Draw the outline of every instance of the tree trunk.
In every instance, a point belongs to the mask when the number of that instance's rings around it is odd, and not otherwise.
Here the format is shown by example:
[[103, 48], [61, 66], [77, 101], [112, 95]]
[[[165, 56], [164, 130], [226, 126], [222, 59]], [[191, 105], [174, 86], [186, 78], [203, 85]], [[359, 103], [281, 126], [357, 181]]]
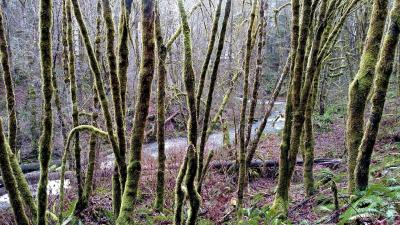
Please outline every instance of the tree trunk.
[[391, 75], [393, 71], [393, 63], [395, 55], [395, 49], [399, 39], [400, 27], [400, 0], [395, 0], [390, 15], [390, 24], [383, 43], [379, 56], [380, 57], [375, 71], [376, 77], [374, 81], [374, 86], [372, 99], [371, 114], [369, 117], [358, 152], [357, 162], [355, 170], [355, 181], [357, 190], [365, 190], [368, 185], [369, 167], [374, 146], [379, 129], [379, 127], [382, 116], [387, 91]]
[[42, 134], [39, 143], [39, 159], [41, 167], [40, 171], [41, 173], [38, 188], [38, 195], [37, 199], [38, 203], [37, 224], [41, 224], [46, 225], [47, 223], [46, 217], [47, 203], [48, 168], [51, 154], [53, 120], [51, 103], [53, 92], [53, 88], [51, 79], [52, 75], [52, 37], [51, 33], [52, 23], [52, 0], [40, 0], [40, 15], [39, 19], [40, 27], [40, 44], [39, 42], [40, 50], [42, 85], [43, 104], [42, 123]]
[[14, 176], [10, 163], [8, 152], [7, 148], [10, 148], [4, 135], [2, 125], [2, 121], [0, 118], [0, 157], [1, 159], [0, 164], [1, 174], [10, 199], [10, 203], [12, 207], [15, 217], [15, 219], [18, 225], [30, 225], [29, 221], [24, 211], [23, 202], [17, 187], [17, 183]]
[[124, 190], [120, 212], [117, 220], [117, 224], [132, 224], [132, 214], [136, 201], [139, 184], [141, 169], [141, 159], [145, 125], [148, 112], [151, 90], [151, 85], [153, 78], [155, 60], [154, 51], [155, 47], [154, 36], [154, 0], [142, 0], [142, 42], [143, 46], [142, 53], [142, 60], [140, 72], [139, 85], [137, 91], [137, 95], [133, 128], [131, 139], [131, 154], [128, 169], [128, 174]]
[[[298, 40], [294, 46], [298, 48], [296, 50], [292, 48], [292, 52], [296, 52], [292, 66], [293, 70], [292, 71], [291, 82], [287, 100], [286, 117], [283, 138], [281, 145], [281, 153], [277, 192], [274, 201], [271, 212], [278, 214], [282, 213], [286, 216], [288, 205], [288, 195], [292, 170], [294, 166], [292, 161], [296, 162], [296, 159], [302, 125], [300, 107], [301, 83], [303, 74], [304, 56], [309, 28], [310, 18], [307, 16], [302, 16], [301, 24], [297, 34], [293, 35], [292, 38], [298, 38]], [[298, 18], [300, 14], [300, 6], [298, 1], [292, 1], [293, 26], [295, 26], [299, 20]], [[303, 2], [302, 15], [309, 15], [311, 12], [311, 1], [307, 0]], [[293, 128], [295, 128], [301, 127], [298, 131]], [[288, 119], [288, 115], [293, 118]], [[293, 122], [288, 122], [288, 120], [293, 120]], [[297, 141], [297, 146], [295, 142], [295, 141]]]
[[243, 200], [243, 195], [245, 186], [246, 172], [246, 165], [245, 136], [246, 118], [248, 95], [248, 83], [250, 67], [251, 50], [252, 42], [253, 42], [252, 37], [253, 27], [255, 18], [257, 1], [252, 1], [252, 10], [250, 15], [249, 26], [247, 32], [246, 48], [246, 52], [245, 59], [243, 63], [243, 68], [244, 74], [242, 103], [241, 110], [239, 128], [239, 172], [237, 196], [237, 214], [239, 220], [242, 216]]
[[13, 153], [16, 153], [16, 144], [17, 122], [16, 114], [15, 99], [13, 81], [10, 70], [9, 54], [8, 50], [8, 46], [5, 33], [4, 24], [3, 19], [4, 21], [4, 16], [1, 8], [0, 10], [0, 42], [1, 62], [3, 69], [3, 78], [6, 91], [6, 95], [8, 115], [9, 119], [8, 128], [9, 129], [8, 136], [10, 147]]
[[[217, 33], [219, 24], [219, 20], [221, 12], [221, 8], [222, 0], [218, 0], [218, 4], [214, 15], [210, 38], [208, 45], [207, 51], [204, 62], [203, 63], [200, 76], [199, 84], [197, 89], [196, 100], [197, 117], [199, 116], [200, 112], [201, 99], [203, 91], [205, 81], [208, 69], [215, 43]], [[203, 160], [203, 154], [200, 150], [199, 155], [200, 156], [199, 160]], [[202, 163], [201, 161], [201, 166], [199, 162], [200, 167], [202, 167]]]
[[356, 165], [356, 161], [358, 153], [358, 149], [361, 143], [364, 127], [364, 113], [367, 100], [374, 78], [374, 70], [378, 59], [379, 49], [383, 34], [386, 18], [388, 1], [384, 0], [374, 0], [368, 33], [361, 58], [359, 71], [350, 85], [349, 90], [349, 100], [347, 112], [346, 139], [346, 146], [348, 154], [348, 192], [352, 194], [354, 187], [354, 170]]
[[155, 207], [156, 211], [161, 212], [163, 211], [164, 200], [165, 184], [165, 162], [166, 158], [165, 151], [165, 90], [165, 81], [167, 73], [165, 61], [167, 55], [167, 51], [166, 47], [163, 42], [161, 26], [160, 22], [159, 1], [156, 1], [155, 28], [155, 35], [156, 41], [158, 62], [158, 66], [157, 97], [157, 133], [158, 155], [158, 162], [157, 181], [156, 194]]
[[210, 83], [207, 98], [202, 130], [198, 156], [197, 180], [198, 183], [197, 188], [200, 194], [201, 192], [201, 180], [203, 176], [202, 171], [203, 173], [203, 164], [204, 152], [207, 139], [207, 133], [209, 122], [214, 91], [218, 73], [218, 70], [223, 49], [225, 40], [226, 29], [228, 21], [230, 15], [231, 5], [231, 0], [227, 0], [225, 8], [224, 16], [218, 42], [217, 50], [214, 63], [212, 72], [210, 78]]
[[[182, 188], [182, 181], [186, 186], [184, 191], [186, 195], [188, 195], [189, 200], [188, 216], [186, 224], [194, 225], [196, 221], [199, 208], [200, 197], [194, 184], [194, 176], [192, 180], [193, 173], [197, 172], [197, 152], [194, 146], [196, 145], [197, 139], [197, 118], [195, 88], [195, 75], [193, 67], [192, 54], [192, 49], [190, 29], [185, 8], [182, 0], [177, 0], [181, 20], [184, 45], [184, 54], [183, 77], [186, 90], [186, 100], [189, 112], [188, 125], [187, 130], [189, 147], [179, 175], [177, 179], [175, 192], [176, 194], [175, 203], [178, 207], [183, 205], [184, 195]], [[182, 208], [176, 207], [174, 212], [175, 218], [174, 220], [176, 225], [181, 224]], [[185, 174], [184, 179], [182, 179], [182, 174]]]
[[265, 45], [264, 40], [264, 19], [265, 21], [264, 14], [264, 1], [260, 0], [259, 23], [259, 33], [257, 50], [257, 54], [256, 71], [254, 80], [251, 100], [247, 125], [247, 129], [245, 143], [245, 145], [246, 149], [248, 145], [251, 140], [252, 127], [254, 119], [254, 117], [257, 105], [258, 91], [260, 84], [260, 76], [262, 75], [263, 71], [262, 69], [263, 65], [263, 46]]

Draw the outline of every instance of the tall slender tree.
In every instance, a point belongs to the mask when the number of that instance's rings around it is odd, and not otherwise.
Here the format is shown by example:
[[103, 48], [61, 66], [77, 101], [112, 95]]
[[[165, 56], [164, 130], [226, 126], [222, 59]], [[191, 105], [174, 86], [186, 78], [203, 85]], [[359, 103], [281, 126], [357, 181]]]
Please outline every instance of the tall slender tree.
[[52, 130], [53, 123], [52, 108], [52, 103], [51, 103], [53, 92], [53, 88], [51, 79], [52, 75], [52, 37], [51, 33], [52, 23], [52, 12], [53, 0], [41, 0], [40, 3], [39, 31], [40, 31], [40, 41], [39, 45], [40, 49], [42, 85], [43, 108], [42, 119], [42, 134], [39, 141], [40, 176], [38, 188], [38, 203], [37, 224], [47, 224], [46, 216], [47, 204], [47, 191], [49, 164], [51, 156]]
[[252, 8], [247, 32], [246, 49], [245, 57], [243, 63], [243, 69], [244, 73], [243, 80], [243, 89], [242, 104], [240, 113], [239, 136], [239, 169], [238, 188], [237, 192], [238, 198], [237, 207], [238, 217], [241, 218], [242, 214], [243, 200], [243, 196], [245, 183], [246, 173], [246, 162], [245, 139], [246, 117], [248, 97], [248, 89], [250, 68], [250, 64], [252, 48], [252, 36], [254, 23], [256, 12], [257, 0], [252, 0]]
[[[197, 152], [195, 147], [197, 142], [197, 119], [195, 89], [195, 73], [193, 68], [192, 53], [191, 33], [188, 21], [188, 17], [182, 0], [177, 0], [180, 17], [181, 21], [184, 46], [184, 54], [183, 77], [186, 90], [186, 100], [189, 111], [189, 116], [187, 125], [188, 141], [189, 146], [183, 163], [182, 164], [177, 179], [175, 189], [175, 201], [174, 224], [178, 225], [182, 224], [182, 207], [185, 195], [189, 198], [188, 218], [187, 219], [186, 224], [195, 224], [196, 222], [198, 212], [200, 205], [200, 197], [194, 184], [194, 180], [198, 169], [197, 160]], [[181, 189], [184, 181], [185, 188]]]
[[0, 42], [1, 62], [3, 69], [3, 80], [5, 85], [6, 91], [7, 107], [9, 120], [8, 127], [9, 131], [8, 136], [10, 147], [13, 153], [16, 153], [16, 141], [17, 125], [17, 121], [15, 101], [15, 97], [13, 84], [13, 80], [11, 75], [8, 48], [6, 37], [6, 32], [4, 28], [4, 18], [3, 11], [0, 7]]
[[154, 49], [155, 51], [154, 30], [154, 0], [142, 0], [142, 42], [143, 46], [142, 53], [142, 59], [140, 72], [139, 85], [136, 98], [135, 114], [131, 139], [131, 154], [129, 162], [127, 179], [123, 194], [120, 212], [117, 220], [117, 224], [130, 224], [133, 222], [131, 217], [136, 201], [140, 178], [141, 168], [142, 144], [143, 144], [144, 132], [149, 105], [151, 90], [151, 85], [153, 78], [155, 60]]
[[157, 181], [156, 194], [155, 207], [157, 211], [161, 212], [163, 211], [165, 183], [165, 162], [166, 158], [165, 151], [165, 133], [164, 135], [165, 127], [165, 83], [166, 75], [167, 71], [165, 62], [167, 54], [167, 50], [163, 40], [161, 27], [159, 7], [159, 1], [156, 1], [155, 12], [155, 34], [157, 50], [157, 56], [158, 62], [157, 66], [158, 70], [157, 73], [158, 77], [157, 84], [157, 133], [158, 155], [158, 162]]
[[199, 154], [197, 174], [197, 184], [198, 182], [197, 189], [201, 194], [201, 180], [204, 175], [203, 170], [205, 169], [203, 166], [203, 157], [205, 146], [207, 139], [207, 132], [209, 124], [210, 115], [213, 98], [214, 91], [217, 79], [218, 71], [221, 57], [224, 46], [226, 30], [230, 14], [231, 8], [231, 4], [232, 4], [231, 0], [227, 0], [225, 8], [224, 16], [219, 37], [216, 55], [212, 70], [207, 98], [205, 111], [204, 115], [202, 131], [201, 136], [199, 150]]

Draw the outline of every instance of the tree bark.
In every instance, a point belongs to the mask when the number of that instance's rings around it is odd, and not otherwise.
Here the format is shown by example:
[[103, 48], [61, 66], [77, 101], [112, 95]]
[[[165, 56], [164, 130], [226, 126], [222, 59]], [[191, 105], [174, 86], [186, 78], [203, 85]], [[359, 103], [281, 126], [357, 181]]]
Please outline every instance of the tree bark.
[[14, 213], [15, 219], [18, 225], [30, 225], [29, 221], [24, 211], [23, 202], [17, 187], [17, 183], [14, 176], [10, 163], [8, 152], [7, 148], [10, 148], [4, 135], [2, 125], [2, 121], [0, 118], [0, 155], [1, 159], [0, 164], [1, 174], [10, 199], [10, 203], [12, 207]]
[[393, 71], [393, 63], [395, 55], [395, 51], [393, 51], [398, 43], [400, 30], [400, 0], [395, 0], [390, 15], [390, 20], [389, 27], [384, 40], [379, 56], [380, 57], [375, 71], [376, 76], [374, 82], [374, 86], [372, 100], [371, 113], [368, 120], [358, 152], [357, 162], [355, 170], [355, 181], [357, 190], [365, 190], [368, 185], [369, 167], [374, 146], [379, 129], [380, 122], [382, 117], [387, 91], [391, 75]]
[[39, 159], [41, 167], [40, 171], [41, 171], [38, 189], [38, 195], [37, 199], [38, 203], [37, 224], [41, 224], [46, 225], [47, 223], [46, 215], [47, 205], [47, 195], [48, 173], [48, 167], [51, 157], [52, 133], [53, 127], [52, 104], [53, 87], [51, 79], [52, 75], [52, 37], [51, 33], [52, 23], [52, 0], [40, 0], [40, 15], [39, 19], [40, 41], [39, 41], [41, 65], [42, 87], [43, 104], [42, 123], [42, 134], [39, 143]]
[[3, 19], [4, 20], [3, 10], [0, 7], [0, 42], [1, 62], [3, 69], [3, 79], [6, 90], [6, 95], [8, 115], [9, 119], [8, 126], [9, 131], [8, 136], [10, 147], [13, 153], [16, 153], [16, 144], [17, 122], [16, 111], [15, 100], [15, 96], [14, 92], [13, 81], [10, 69], [10, 61], [8, 49], [8, 44], [6, 38]]
[[230, 14], [231, 6], [231, 0], [227, 0], [225, 8], [224, 16], [219, 37], [218, 43], [217, 50], [210, 79], [209, 91], [208, 91], [205, 111], [202, 130], [198, 155], [197, 181], [197, 189], [201, 194], [201, 180], [203, 176], [202, 171], [203, 173], [203, 164], [204, 152], [207, 139], [207, 133], [209, 122], [213, 97], [214, 90], [217, 78], [220, 61], [222, 53], [224, 46], [226, 30], [227, 25]]
[[244, 76], [243, 81], [243, 91], [241, 111], [240, 117], [239, 130], [239, 172], [238, 185], [237, 196], [238, 194], [237, 201], [237, 215], [240, 220], [242, 216], [243, 198], [244, 190], [245, 186], [246, 172], [246, 167], [245, 134], [247, 105], [248, 97], [248, 83], [250, 67], [250, 62], [252, 46], [252, 35], [254, 22], [255, 18], [257, 1], [252, 1], [252, 10], [250, 15], [249, 26], [247, 32], [246, 48], [246, 52], [245, 59], [243, 65]]
[[375, 67], [378, 60], [378, 56], [386, 19], [388, 1], [384, 0], [374, 0], [368, 33], [364, 46], [364, 48], [360, 63], [360, 68], [357, 74], [351, 83], [349, 89], [349, 101], [347, 109], [346, 140], [346, 145], [348, 156], [348, 192], [352, 193], [354, 189], [354, 169], [355, 169], [359, 146], [360, 146], [364, 128], [364, 113], [368, 95], [372, 86], [375, 73]]
[[142, 53], [142, 60], [140, 72], [139, 85], [137, 91], [137, 95], [133, 128], [131, 139], [131, 154], [128, 169], [128, 174], [124, 190], [120, 212], [117, 220], [117, 224], [132, 224], [132, 215], [136, 202], [141, 170], [141, 159], [145, 125], [148, 112], [151, 90], [151, 85], [153, 78], [155, 59], [154, 51], [155, 47], [154, 36], [154, 0], [142, 0], [142, 42], [143, 46]]

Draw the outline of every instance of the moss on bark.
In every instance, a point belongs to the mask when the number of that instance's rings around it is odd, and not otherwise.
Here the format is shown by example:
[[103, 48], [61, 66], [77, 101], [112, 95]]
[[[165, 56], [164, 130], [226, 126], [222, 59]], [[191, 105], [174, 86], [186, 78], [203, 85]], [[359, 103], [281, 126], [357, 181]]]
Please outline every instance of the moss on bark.
[[258, 39], [257, 52], [256, 71], [254, 79], [252, 93], [250, 106], [248, 119], [247, 124], [247, 129], [245, 142], [245, 146], [247, 147], [251, 139], [252, 127], [254, 119], [254, 117], [257, 105], [258, 91], [260, 84], [260, 77], [262, 73], [263, 55], [264, 37], [265, 33], [264, 32], [264, 19], [265, 21], [264, 14], [264, 4], [263, 0], [260, 0], [259, 13], [259, 29]]
[[239, 134], [239, 146], [240, 144], [239, 153], [239, 175], [238, 179], [237, 202], [237, 215], [240, 220], [242, 216], [243, 197], [245, 185], [246, 171], [246, 164], [245, 137], [246, 117], [248, 97], [248, 84], [250, 68], [250, 64], [252, 45], [252, 35], [255, 17], [256, 11], [257, 2], [254, 0], [252, 2], [252, 6], [247, 33], [246, 48], [245, 58], [243, 64], [244, 77], [243, 78], [243, 90], [242, 103], [240, 115]]
[[[86, 175], [85, 186], [84, 184], [83, 206], [85, 209], [88, 205], [88, 203], [93, 187], [93, 179], [95, 166], [96, 154], [96, 149], [98, 144], [96, 135], [92, 133], [90, 136], [89, 141], [88, 165]], [[97, 11], [96, 28], [95, 47], [95, 51], [96, 57], [98, 60], [101, 56], [100, 54], [101, 34], [101, 22], [102, 24], [101, 15], [101, 11], [102, 9], [100, 0], [97, 0]], [[92, 120], [92, 126], [97, 126], [97, 122], [99, 109], [99, 100], [98, 98], [95, 84], [93, 84], [92, 93], [93, 91], [93, 106], [91, 118]]]
[[155, 16], [155, 34], [157, 50], [158, 65], [157, 70], [158, 77], [157, 84], [157, 133], [158, 155], [157, 185], [156, 190], [155, 208], [157, 212], [162, 212], [164, 203], [165, 181], [165, 162], [166, 158], [165, 151], [165, 91], [165, 81], [167, 73], [166, 66], [165, 62], [167, 54], [167, 50], [162, 37], [162, 32], [161, 27], [159, 7], [159, 1], [157, 1], [155, 6], [156, 10]]
[[[220, 61], [224, 45], [225, 39], [226, 29], [228, 22], [230, 14], [231, 8], [231, 0], [227, 0], [226, 6], [225, 7], [224, 16], [219, 37], [218, 43], [217, 50], [210, 79], [209, 89], [207, 97], [206, 106], [204, 115], [202, 131], [199, 148], [198, 153], [198, 157], [197, 180], [198, 183], [197, 188], [201, 194], [201, 180], [203, 176], [202, 171], [203, 173], [203, 164], [204, 152], [207, 139], [207, 133], [209, 122], [213, 97], [214, 90], [217, 78]], [[196, 110], [199, 110], [198, 106]]]
[[[118, 70], [118, 76], [120, 83], [120, 87], [121, 109], [124, 116], [126, 113], [126, 103], [127, 81], [127, 72], [129, 64], [129, 50], [128, 46], [129, 28], [129, 21], [131, 10], [133, 0], [121, 0], [120, 4], [119, 29], [118, 27], [119, 32], [118, 49], [118, 66], [117, 64]], [[125, 152], [123, 153], [120, 154], [125, 154]]]
[[108, 135], [117, 163], [118, 163], [119, 173], [121, 177], [126, 177], [126, 164], [123, 158], [120, 153], [117, 139], [114, 135], [113, 125], [108, 103], [106, 96], [105, 89], [101, 74], [99, 65], [94, 52], [82, 14], [79, 5], [78, 0], [69, 0], [72, 2], [74, 14], [80, 29], [83, 40], [86, 48], [87, 54], [89, 59], [90, 67], [94, 76], [96, 87], [97, 92], [105, 121]]
[[[175, 224], [182, 224], [182, 212], [184, 196], [182, 188], [183, 179], [186, 175], [197, 172], [198, 165], [195, 163], [189, 163], [190, 160], [194, 160], [197, 162], [197, 153], [195, 149], [192, 150], [196, 153], [193, 155], [190, 154], [191, 145], [195, 146], [197, 142], [197, 121], [195, 89], [195, 76], [192, 59], [192, 48], [189, 23], [188, 22], [188, 17], [182, 0], [177, 0], [181, 20], [184, 45], [184, 54], [183, 77], [186, 90], [186, 100], [189, 111], [189, 116], [187, 124], [188, 141], [189, 145], [186, 156], [178, 176], [177, 178], [175, 194], [176, 192], [174, 217]], [[195, 200], [189, 202], [189, 217], [186, 224], [191, 224], [196, 221], [199, 207]], [[187, 196], [191, 199], [195, 199], [198, 194], [194, 183], [194, 179], [185, 178], [186, 192], [196, 196]]]
[[[121, 158], [121, 162], [125, 163], [126, 141], [125, 134], [124, 117], [124, 113], [122, 110], [121, 92], [120, 87], [120, 82], [118, 73], [117, 68], [117, 61], [114, 46], [115, 32], [114, 27], [114, 23], [111, 9], [109, 0], [102, 0], [103, 12], [103, 17], [106, 25], [107, 43], [107, 54], [109, 69], [109, 76], [111, 89], [114, 108], [114, 115], [116, 123], [117, 131], [117, 136], [119, 152]], [[119, 213], [121, 194], [123, 193], [124, 187], [126, 180], [126, 171], [120, 174], [118, 172], [118, 168], [115, 168], [114, 176], [113, 179], [114, 184], [113, 186], [114, 210], [116, 217]], [[120, 170], [125, 169], [126, 165], [122, 165]], [[115, 184], [115, 182], [120, 182], [120, 185]], [[116, 166], [120, 166], [117, 161]], [[125, 49], [119, 49], [123, 51], [127, 49]], [[126, 89], [126, 84], [124, 86]], [[121, 190], [114, 190], [119, 189]]]
[[[204, 85], [208, 69], [215, 43], [217, 32], [218, 32], [219, 20], [221, 13], [221, 8], [222, 0], [218, 0], [218, 2], [213, 20], [213, 22], [210, 37], [208, 44], [207, 52], [202, 66], [199, 83], [197, 90], [196, 97], [196, 103], [197, 115], [198, 117], [200, 112], [201, 98], [203, 93]], [[200, 149], [199, 155], [201, 158], [202, 161], [203, 159], [202, 154]]]
[[4, 24], [4, 17], [2, 9], [0, 7], [0, 52], [1, 62], [3, 70], [3, 79], [6, 91], [6, 95], [8, 115], [9, 119], [8, 124], [9, 133], [8, 131], [8, 139], [10, 147], [13, 153], [16, 153], [16, 144], [17, 122], [15, 100], [13, 81], [10, 70], [10, 66], [7, 40], [6, 39]]
[[139, 85], [137, 92], [137, 96], [132, 134], [131, 139], [131, 155], [128, 168], [128, 174], [122, 200], [120, 213], [117, 220], [117, 224], [129, 224], [133, 223], [132, 219], [132, 215], [136, 202], [141, 170], [141, 157], [144, 132], [148, 110], [151, 91], [151, 85], [153, 78], [155, 59], [154, 52], [155, 48], [154, 35], [154, 0], [142, 0], [142, 42], [143, 46], [142, 53], [142, 59], [140, 72]]
[[372, 154], [378, 132], [386, 97], [386, 95], [391, 75], [393, 71], [393, 63], [395, 55], [395, 51], [393, 51], [398, 43], [400, 30], [400, 0], [395, 0], [390, 15], [390, 19], [388, 31], [385, 35], [384, 41], [379, 56], [379, 60], [375, 72], [376, 76], [374, 80], [374, 85], [372, 99], [371, 113], [368, 120], [358, 152], [357, 162], [355, 170], [355, 181], [357, 190], [364, 190], [368, 187], [369, 168]]
[[18, 225], [30, 225], [29, 221], [24, 211], [23, 202], [17, 187], [17, 183], [12, 170], [7, 148], [10, 148], [6, 139], [4, 136], [2, 125], [2, 121], [0, 118], [0, 158], [2, 159], [0, 162], [1, 176], [2, 174], [3, 181], [9, 196], [10, 202], [15, 216], [15, 220]]
[[[297, 156], [298, 144], [297, 146], [292, 142], [293, 137], [301, 136], [296, 134], [297, 131], [293, 129], [297, 115], [298, 118], [301, 114], [297, 112], [300, 102], [300, 92], [303, 73], [304, 57], [308, 33], [310, 22], [310, 18], [306, 16], [301, 16], [300, 30], [299, 28], [297, 31], [300, 12], [300, 6], [298, 1], [292, 1], [292, 15], [293, 13], [292, 22], [293, 20], [292, 29], [292, 38], [299, 38], [293, 47], [292, 45], [291, 53], [295, 52], [293, 61], [292, 62], [290, 89], [288, 93], [286, 109], [286, 117], [281, 146], [281, 154], [279, 166], [279, 173], [277, 190], [272, 208], [275, 214], [287, 214], [288, 196], [291, 175], [290, 170], [291, 158], [295, 155]], [[311, 1], [307, 0], [303, 2], [302, 15], [309, 15], [311, 8]]]
[[[79, 114], [77, 98], [77, 84], [75, 70], [75, 55], [73, 41], [73, 26], [71, 8], [71, 2], [67, 1], [66, 9], [67, 25], [67, 31], [66, 33], [67, 37], [68, 69], [70, 86], [70, 90], [72, 109], [72, 118], [73, 126], [75, 127], [79, 126]], [[77, 213], [82, 210], [83, 192], [83, 183], [81, 167], [81, 151], [79, 137], [79, 133], [75, 133], [74, 151], [75, 167], [75, 172], [77, 179], [78, 201], [75, 209]]]
[[51, 102], [53, 93], [52, 78], [52, 37], [51, 33], [52, 25], [52, 0], [41, 0], [40, 3], [39, 24], [40, 38], [39, 42], [41, 66], [42, 88], [43, 103], [42, 124], [41, 126], [42, 132], [39, 142], [39, 144], [40, 177], [38, 187], [38, 193], [37, 202], [38, 200], [37, 224], [41, 224], [46, 225], [47, 223], [46, 215], [47, 207], [47, 193], [48, 173], [48, 169], [51, 156], [52, 135], [53, 127], [52, 104]]
[[349, 100], [347, 110], [346, 139], [346, 145], [348, 156], [348, 190], [350, 194], [354, 189], [354, 172], [359, 148], [363, 134], [364, 128], [364, 113], [368, 95], [372, 86], [375, 73], [375, 67], [377, 63], [379, 51], [384, 29], [386, 18], [388, 1], [382, 0], [374, 0], [369, 26], [368, 32], [360, 62], [360, 67], [355, 77], [351, 83], [349, 89]]

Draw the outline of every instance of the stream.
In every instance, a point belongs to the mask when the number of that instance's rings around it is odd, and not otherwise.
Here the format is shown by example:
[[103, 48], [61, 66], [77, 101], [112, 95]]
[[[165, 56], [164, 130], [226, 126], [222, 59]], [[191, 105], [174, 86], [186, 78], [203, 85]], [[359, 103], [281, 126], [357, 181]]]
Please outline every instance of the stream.
[[[284, 118], [280, 115], [284, 115], [285, 106], [285, 102], [276, 101], [270, 116], [267, 124], [264, 130], [264, 133], [276, 133], [283, 129], [284, 125]], [[177, 149], [187, 149], [187, 137], [176, 137], [174, 138], [170, 138], [165, 140], [165, 149], [166, 153], [171, 152]], [[206, 145], [206, 149], [213, 149], [217, 150], [223, 147], [223, 131], [218, 131], [211, 134], [208, 139]], [[152, 143], [144, 144], [143, 147], [143, 154], [149, 154], [154, 157], [157, 157], [157, 153], [158, 145], [156, 141]], [[56, 195], [59, 193], [60, 185], [60, 180], [56, 179], [57, 180], [49, 180], [48, 187], [47, 191], [49, 195]], [[108, 169], [113, 168], [114, 160], [114, 155], [110, 153], [106, 158], [105, 162], [102, 162], [100, 168], [103, 169]], [[9, 201], [8, 194], [4, 194], [0, 196], [0, 209], [4, 209], [9, 207]], [[260, 119], [253, 123], [252, 128], [252, 137], [254, 137], [256, 131], [260, 125], [262, 119]], [[233, 143], [235, 138], [235, 128], [230, 126], [229, 132], [231, 143]], [[34, 195], [36, 194], [36, 185], [31, 183], [30, 187]], [[66, 178], [65, 183], [65, 189], [69, 188], [70, 184], [70, 180]], [[258, 104], [262, 105], [263, 103]]]

